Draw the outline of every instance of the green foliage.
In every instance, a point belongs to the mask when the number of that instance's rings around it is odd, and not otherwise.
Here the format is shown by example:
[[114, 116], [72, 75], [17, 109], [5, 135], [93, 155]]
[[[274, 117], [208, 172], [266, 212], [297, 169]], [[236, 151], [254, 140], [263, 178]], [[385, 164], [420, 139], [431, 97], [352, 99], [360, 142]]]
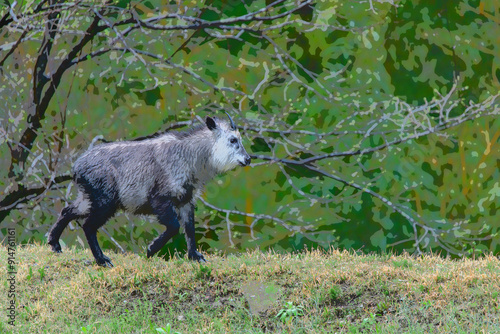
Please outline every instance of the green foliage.
[[169, 334], [180, 334], [180, 332], [172, 332], [172, 327], [170, 323], [169, 323], [164, 327], [162, 327], [156, 328], [156, 331], [160, 333]]
[[26, 280], [29, 281], [33, 278], [33, 273], [31, 265], [29, 268], [28, 275], [26, 276]]
[[404, 259], [400, 261], [393, 261], [393, 265], [396, 267], [403, 268], [410, 268], [412, 267], [412, 263], [408, 260], [406, 259]]
[[[22, 188], [39, 190], [20, 198], [11, 197], [8, 216], [4, 217], [0, 233], [7, 236], [6, 225], [16, 226], [17, 243], [42, 241], [61, 209], [75, 198], [75, 188], [67, 182], [51, 183], [55, 176], [69, 174], [74, 161], [99, 134], [107, 140], [123, 140], [150, 135], [177, 123], [228, 110], [240, 126], [245, 147], [254, 155], [268, 158], [254, 158], [255, 168], [237, 169], [207, 185], [203, 199], [222, 210], [214, 210], [198, 201], [196, 234], [202, 248], [230, 252], [257, 247], [288, 251], [330, 246], [367, 251], [433, 251], [456, 256], [473, 256], [500, 251], [498, 209], [500, 171], [498, 167], [500, 128], [497, 94], [500, 90], [499, 14], [494, 2], [402, 0], [393, 5], [387, 1], [348, 2], [342, 1], [316, 1], [295, 11], [294, 0], [263, 10], [270, 1], [221, 1], [168, 3], [161, 1], [119, 1], [104, 10], [105, 4], [89, 2], [58, 14], [60, 26], [45, 73], [52, 74], [80, 41], [89, 25], [89, 5], [102, 14], [113, 28], [101, 29], [76, 57], [83, 57], [66, 70], [42, 120], [25, 166], [14, 163], [11, 169], [12, 148], [20, 141], [33, 115], [34, 74], [48, 13], [34, 14], [35, 1], [22, 2], [12, 9], [25, 22], [32, 22], [28, 37], [21, 38], [22, 27], [2, 30], [0, 95], [3, 101], [0, 116], [0, 201]], [[164, 229], [147, 218], [120, 214], [105, 226], [107, 233], [99, 234], [99, 242], [107, 249], [125, 249], [140, 253]], [[67, 244], [86, 247], [85, 236], [75, 222], [61, 237]], [[155, 30], [123, 23], [132, 18], [146, 20], [169, 13], [177, 16], [157, 20]], [[161, 253], [167, 257], [187, 247], [182, 236], [175, 237]], [[196, 22], [213, 25], [222, 19], [224, 27], [172, 29]], [[255, 20], [251, 13], [277, 16], [273, 21]], [[199, 277], [210, 277], [209, 267], [199, 267]], [[0, 17], [11, 15], [8, 6], [1, 6]], [[248, 217], [223, 210], [232, 210], [256, 214]], [[21, 182], [8, 175], [10, 168], [15, 175], [23, 175]], [[393, 263], [394, 267], [410, 268], [404, 263]], [[321, 157], [325, 158], [301, 164], [297, 162]], [[471, 114], [476, 103], [481, 113]], [[245, 17], [233, 24], [230, 20]]]
[[284, 308], [280, 309], [275, 317], [280, 319], [283, 322], [288, 322], [292, 320], [293, 318], [303, 316], [303, 309], [301, 306], [297, 306], [295, 305], [291, 302], [287, 302]]
[[199, 279], [206, 279], [210, 278], [212, 273], [212, 269], [210, 266], [206, 265], [199, 264], [197, 265], [193, 265], [197, 267], [196, 278]]
[[[40, 281], [43, 281], [43, 279], [45, 276], [45, 267], [42, 267], [38, 269], [38, 271], [40, 275]], [[31, 272], [30, 273], [31, 275]]]
[[340, 286], [336, 285], [331, 288], [330, 288], [329, 292], [329, 296], [332, 301], [338, 301], [342, 296], [342, 290]]

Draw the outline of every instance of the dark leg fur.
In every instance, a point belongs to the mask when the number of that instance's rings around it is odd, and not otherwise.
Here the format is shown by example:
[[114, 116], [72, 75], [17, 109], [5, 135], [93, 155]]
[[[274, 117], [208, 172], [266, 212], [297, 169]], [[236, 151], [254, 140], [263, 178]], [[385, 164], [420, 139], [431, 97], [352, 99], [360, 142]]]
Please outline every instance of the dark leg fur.
[[151, 257], [161, 250], [162, 247], [174, 236], [179, 233], [179, 225], [177, 222], [177, 227], [170, 225], [165, 232], [164, 232], [156, 238], [148, 245], [147, 252], [147, 258]]
[[180, 216], [182, 224], [183, 224], [186, 241], [187, 242], [188, 258], [200, 262], [206, 262], [206, 261], [202, 254], [196, 250], [195, 230], [194, 217], [194, 205], [190, 204], [186, 204], [186, 205], [179, 209]]
[[153, 200], [151, 204], [153, 208], [153, 210], [156, 214], [159, 221], [162, 225], [166, 226], [167, 230], [153, 240], [148, 246], [147, 251], [147, 258], [151, 257], [155, 254], [174, 236], [178, 234], [180, 225], [176, 214], [170, 201]]
[[61, 212], [56, 223], [52, 226], [49, 232], [48, 239], [48, 243], [51, 247], [53, 252], [60, 253], [62, 252], [61, 247], [59, 241], [61, 235], [63, 231], [69, 223], [71, 221], [80, 217], [76, 212], [76, 209], [71, 205], [64, 208]]
[[90, 248], [95, 258], [97, 264], [101, 266], [108, 267], [113, 267], [113, 265], [111, 261], [108, 257], [104, 255], [98, 243], [96, 234], [97, 230], [93, 228], [85, 228], [84, 226], [84, 231]]
[[105, 224], [108, 219], [114, 214], [109, 213], [105, 215], [100, 214], [98, 215], [94, 214], [89, 216], [85, 221], [83, 228], [85, 234], [90, 248], [92, 252], [97, 264], [101, 266], [110, 267], [114, 267], [111, 261], [108, 257], [104, 255], [98, 243], [97, 238], [97, 231], [101, 226]]

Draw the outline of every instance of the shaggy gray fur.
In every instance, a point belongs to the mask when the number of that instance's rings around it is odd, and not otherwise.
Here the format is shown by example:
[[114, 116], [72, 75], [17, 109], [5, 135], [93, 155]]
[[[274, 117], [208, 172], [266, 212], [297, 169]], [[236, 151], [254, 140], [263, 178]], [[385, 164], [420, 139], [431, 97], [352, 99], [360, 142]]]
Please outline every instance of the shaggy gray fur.
[[61, 252], [59, 241], [60, 235], [70, 221], [76, 219], [84, 219], [83, 229], [97, 263], [106, 266], [112, 266], [110, 259], [103, 254], [97, 242], [96, 231], [120, 209], [133, 213], [155, 215], [161, 224], [167, 227], [166, 231], [153, 241], [148, 247], [148, 258], [158, 252], [171, 237], [178, 233], [180, 225], [183, 226], [187, 242], [189, 259], [204, 261], [203, 255], [196, 250], [194, 223], [194, 212], [195, 196], [203, 190], [203, 186], [217, 174], [222, 173], [239, 165], [245, 166], [250, 163], [250, 158], [241, 143], [241, 137], [233, 122], [207, 117], [206, 124], [183, 132], [168, 132], [158, 137], [136, 141], [126, 141], [101, 144], [90, 149], [77, 159], [73, 167], [74, 179], [78, 189], [77, 199], [62, 211], [57, 221], [49, 232], [48, 241], [54, 252]]

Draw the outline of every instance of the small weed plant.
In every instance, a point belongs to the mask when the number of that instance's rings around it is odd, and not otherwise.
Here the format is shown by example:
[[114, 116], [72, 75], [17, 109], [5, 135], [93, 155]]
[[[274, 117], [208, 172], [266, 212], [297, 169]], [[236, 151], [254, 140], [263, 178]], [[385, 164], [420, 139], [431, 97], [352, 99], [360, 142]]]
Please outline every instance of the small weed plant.
[[170, 323], [166, 323], [168, 324], [164, 327], [162, 327], [156, 328], [156, 331], [163, 334], [182, 334], [179, 332], [174, 332], [173, 333], [172, 328]]
[[283, 322], [288, 322], [292, 320], [293, 318], [302, 316], [303, 314], [303, 308], [300, 306], [296, 306], [291, 302], [287, 302], [284, 308], [281, 309], [276, 316], [276, 318], [278, 318]]

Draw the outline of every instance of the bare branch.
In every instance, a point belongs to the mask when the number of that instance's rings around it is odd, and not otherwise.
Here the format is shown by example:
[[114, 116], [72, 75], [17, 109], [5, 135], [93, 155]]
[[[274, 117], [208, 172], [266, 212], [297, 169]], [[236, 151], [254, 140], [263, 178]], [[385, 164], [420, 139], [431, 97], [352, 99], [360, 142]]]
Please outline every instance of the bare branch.
[[[186, 30], [212, 28], [234, 30], [232, 29], [240, 30], [255, 31], [248, 27], [239, 26], [240, 23], [273, 21], [280, 18], [285, 17], [296, 12], [302, 8], [312, 3], [312, 0], [307, 0], [295, 7], [282, 13], [270, 16], [258, 16], [259, 14], [268, 10], [286, 1], [287, 0], [278, 0], [254, 12], [243, 15], [238, 17], [221, 19], [222, 20], [209, 21], [198, 18], [185, 16], [176, 14], [166, 14], [144, 20], [136, 18], [136, 22], [143, 27], [154, 30]], [[166, 19], [172, 19], [172, 18], [185, 20], [186, 21], [195, 22], [194, 24], [184, 25], [162, 25], [152, 24], [152, 22], [157, 22]]]
[[259, 220], [263, 220], [264, 219], [274, 221], [281, 225], [289, 231], [293, 231], [298, 232], [301, 230], [300, 227], [292, 226], [288, 224], [284, 221], [276, 217], [270, 215], [262, 214], [248, 213], [237, 210], [222, 209], [213, 205], [209, 203], [201, 197], [197, 198], [207, 207], [225, 214], [231, 214], [249, 217]]
[[28, 118], [28, 126], [22, 135], [20, 141], [22, 145], [18, 145], [13, 148], [9, 176], [14, 176], [14, 166], [18, 165], [23, 167], [35, 140], [38, 135], [37, 131], [41, 126], [41, 122], [45, 117], [45, 113], [52, 98], [61, 81], [63, 75], [67, 69], [73, 65], [73, 60], [88, 42], [100, 31], [107, 28], [98, 26], [100, 19], [96, 16], [86, 31], [85, 35], [66, 57], [55, 72], [50, 76], [50, 84], [42, 98], [41, 96], [43, 87], [49, 80], [44, 73], [46, 67], [48, 54], [52, 43], [49, 39], [47, 42], [47, 48], [41, 49], [41, 53], [37, 61], [36, 70], [38, 74], [38, 82], [34, 83], [36, 90], [34, 94], [35, 113]]
[[71, 180], [72, 177], [69, 175], [62, 175], [56, 177], [52, 180], [48, 179], [44, 180], [45, 184], [44, 186], [35, 188], [26, 188], [22, 185], [18, 185], [18, 189], [10, 193], [0, 201], [0, 223], [7, 217], [11, 210], [15, 209], [19, 204], [26, 203], [34, 197], [42, 194], [53, 187], [61, 183]]
[[4, 57], [0, 62], [0, 73], [4, 74], [3, 73], [3, 66], [5, 62], [14, 52], [24, 39], [28, 33], [28, 30], [26, 29], [15, 43], [10, 49]]
[[125, 253], [125, 251], [124, 249], [113, 237], [106, 229], [105, 227], [101, 227], [101, 229], [100, 230], [104, 232], [115, 245], [121, 252], [121, 253]]
[[[452, 118], [448, 117], [441, 122], [433, 126], [426, 128], [422, 131], [409, 135], [403, 135], [407, 131], [400, 130], [401, 136], [378, 146], [361, 149], [351, 150], [343, 152], [335, 152], [327, 154], [319, 155], [304, 159], [296, 160], [282, 158], [278, 158], [264, 155], [253, 155], [252, 158], [293, 165], [307, 165], [324, 159], [369, 154], [399, 144], [415, 139], [442, 132], [446, 130], [457, 126], [466, 122], [477, 118], [481, 116], [496, 115], [500, 115], [500, 105], [495, 101], [500, 95], [499, 93], [478, 104], [472, 104], [463, 111], [462, 115]], [[429, 105], [414, 108], [408, 106], [409, 113], [414, 114], [419, 111], [428, 111]], [[364, 137], [367, 138], [370, 132], [369, 130]], [[491, 110], [488, 108], [494, 108]]]

